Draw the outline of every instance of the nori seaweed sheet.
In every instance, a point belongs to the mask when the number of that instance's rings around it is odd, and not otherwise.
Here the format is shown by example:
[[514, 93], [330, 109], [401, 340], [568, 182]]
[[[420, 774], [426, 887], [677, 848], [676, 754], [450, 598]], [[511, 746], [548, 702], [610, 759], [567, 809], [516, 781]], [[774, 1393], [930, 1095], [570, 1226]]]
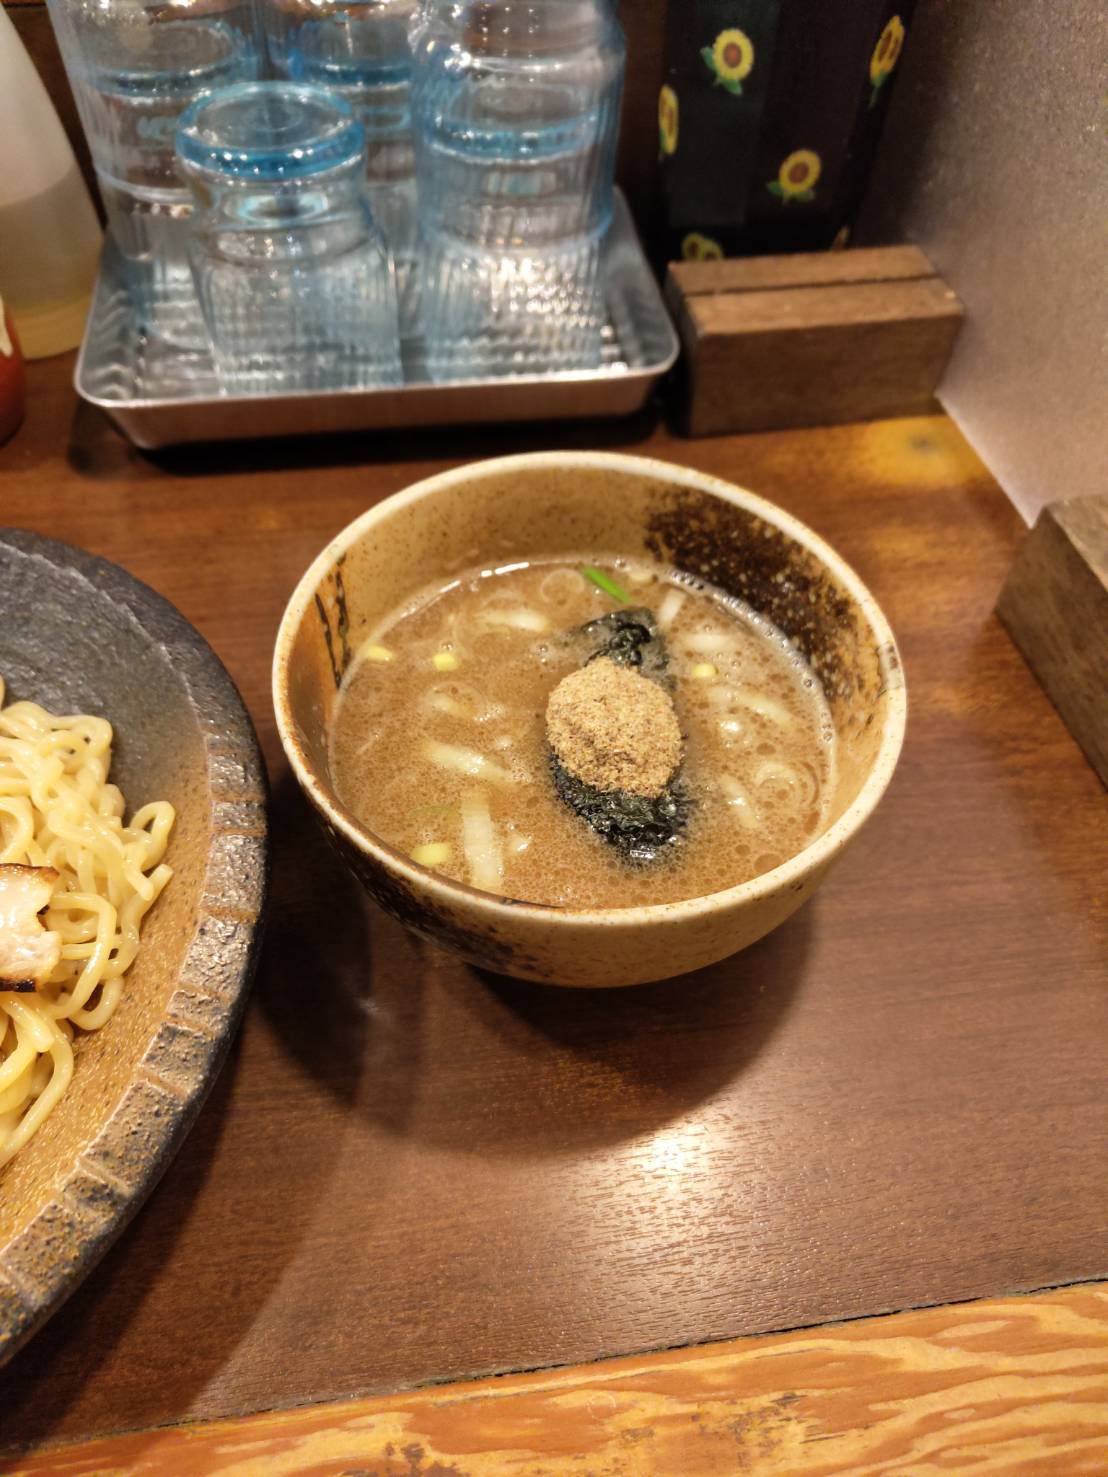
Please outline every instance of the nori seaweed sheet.
[[[551, 750], [550, 759], [553, 782], [560, 799], [607, 842], [617, 848], [629, 863], [644, 864], [655, 862], [679, 842], [693, 804], [678, 774], [659, 796], [651, 798], [622, 791], [601, 791], [570, 774]], [[592, 647], [585, 664], [603, 656], [621, 665], [634, 668], [669, 691], [672, 686], [665, 643], [651, 610], [637, 607], [610, 613], [582, 626], [577, 633]]]
[[625, 610], [617, 610], [589, 622], [580, 628], [580, 634], [590, 643], [596, 643], [585, 664], [601, 657], [607, 657], [618, 664], [636, 668], [645, 676], [670, 690], [673, 682], [668, 673], [668, 656], [664, 638], [660, 633], [653, 613], [644, 606]]
[[671, 781], [661, 795], [651, 798], [620, 791], [601, 791], [569, 774], [552, 752], [550, 758], [553, 781], [560, 799], [608, 843], [618, 848], [628, 861], [639, 864], [652, 863], [679, 841], [691, 807], [689, 798], [678, 777]]

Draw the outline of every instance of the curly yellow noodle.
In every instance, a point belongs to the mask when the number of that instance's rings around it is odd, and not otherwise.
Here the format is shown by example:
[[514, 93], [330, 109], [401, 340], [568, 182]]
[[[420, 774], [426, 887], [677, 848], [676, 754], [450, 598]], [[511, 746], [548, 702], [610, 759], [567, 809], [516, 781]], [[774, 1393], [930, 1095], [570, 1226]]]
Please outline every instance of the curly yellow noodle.
[[[31, 1090], [34, 1070], [40, 1056], [36, 1051], [29, 1061], [25, 1070], [16, 1078], [11, 1086], [0, 1093], [0, 1122], [7, 1115], [23, 1108], [24, 1102]], [[5, 1021], [11, 1019], [5, 1015]]]
[[5, 687], [0, 677], [0, 862], [55, 867], [60, 875], [44, 917], [45, 926], [62, 937], [61, 959], [45, 986], [34, 993], [0, 992], [0, 1166], [8, 1162], [42, 1125], [70, 1083], [80, 1033], [100, 1029], [118, 1007], [125, 975], [139, 950], [141, 922], [171, 877], [171, 869], [162, 862], [175, 816], [168, 801], [145, 804], [125, 823], [125, 797], [108, 781], [113, 733], [107, 720], [89, 715], [56, 715], [26, 700], [4, 706]]
[[[29, 1073], [33, 1067], [39, 1050], [32, 1039], [20, 1035], [14, 1014], [9, 1012], [11, 1028], [6, 1039], [8, 1043], [6, 1058], [0, 1066], [0, 1089], [6, 1089]], [[11, 996], [5, 995], [4, 1000], [8, 1000]], [[3, 1008], [8, 1014], [6, 1004]]]
[[7, 844], [0, 848], [0, 863], [11, 863], [28, 855], [34, 842], [34, 814], [29, 799], [21, 795], [0, 796], [0, 816], [7, 815], [12, 820], [11, 834]]

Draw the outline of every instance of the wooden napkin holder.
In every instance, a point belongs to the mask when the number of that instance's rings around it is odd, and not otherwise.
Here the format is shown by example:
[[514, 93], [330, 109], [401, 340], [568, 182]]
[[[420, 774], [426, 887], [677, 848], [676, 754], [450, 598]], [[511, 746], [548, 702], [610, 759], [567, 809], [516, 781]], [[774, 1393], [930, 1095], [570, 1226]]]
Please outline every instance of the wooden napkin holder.
[[694, 436], [836, 423], [926, 413], [934, 409], [934, 393], [951, 351], [963, 315], [960, 302], [916, 246], [898, 246], [796, 255], [672, 263], [668, 270], [664, 294], [683, 343], [686, 430]]

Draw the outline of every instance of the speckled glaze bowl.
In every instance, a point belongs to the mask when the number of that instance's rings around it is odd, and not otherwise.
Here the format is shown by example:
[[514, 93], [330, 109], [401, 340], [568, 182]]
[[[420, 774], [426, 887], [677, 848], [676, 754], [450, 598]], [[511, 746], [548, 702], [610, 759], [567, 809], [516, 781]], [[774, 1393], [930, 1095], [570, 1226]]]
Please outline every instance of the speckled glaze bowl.
[[[286, 607], [276, 645], [272, 686], [279, 732], [294, 773], [339, 849], [374, 900], [414, 930], [489, 970], [566, 986], [621, 986], [665, 978], [707, 965], [747, 946], [783, 922], [814, 890], [872, 812], [893, 775], [905, 728], [906, 692], [894, 638], [880, 609], [853, 571], [816, 535], [785, 512], [744, 490], [692, 470], [627, 455], [568, 452], [525, 455], [472, 464], [424, 481], [374, 507], [337, 536], [309, 568]], [[769, 616], [807, 657], [826, 689], [839, 739], [839, 776], [826, 831], [801, 852], [750, 882], [695, 899], [650, 907], [587, 911], [536, 905], [483, 893], [413, 863], [358, 822], [336, 796], [328, 771], [328, 740], [340, 684], [354, 652], [375, 625], [433, 579], [449, 580], [465, 569], [539, 556], [616, 552], [654, 557], [711, 581]]]
[[166, 857], [175, 875], [143, 923], [141, 944], [116, 1011], [103, 1028], [82, 1038], [70, 1087], [37, 1134], [0, 1172], [0, 1364], [10, 1357], [91, 1270], [150, 1192], [181, 1143], [214, 1080], [238, 1021], [259, 947], [267, 876], [264, 772], [251, 721], [226, 671], [200, 635], [170, 604], [117, 566], [67, 545], [21, 531], [0, 529], [0, 671], [7, 683], [6, 701], [29, 698], [57, 712], [87, 712], [107, 717], [116, 730], [111, 775], [133, 808], [154, 798], [171, 800], [178, 813]]

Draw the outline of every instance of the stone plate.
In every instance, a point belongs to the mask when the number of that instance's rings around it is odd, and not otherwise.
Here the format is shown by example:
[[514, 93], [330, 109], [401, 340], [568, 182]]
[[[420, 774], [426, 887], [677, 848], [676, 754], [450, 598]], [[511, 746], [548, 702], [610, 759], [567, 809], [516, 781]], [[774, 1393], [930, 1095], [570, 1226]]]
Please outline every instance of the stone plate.
[[116, 1013], [101, 1030], [84, 1037], [70, 1089], [37, 1135], [0, 1173], [0, 1364], [10, 1357], [89, 1273], [147, 1196], [180, 1145], [216, 1076], [240, 1016], [261, 941], [267, 862], [265, 771], [250, 718], [225, 669], [201, 636], [170, 604], [117, 566], [69, 546], [22, 531], [0, 529], [0, 673], [8, 683], [6, 701], [26, 697], [56, 711], [84, 711], [108, 717], [116, 730], [112, 773], [133, 809], [153, 798], [170, 799], [178, 813], [167, 856], [175, 876], [144, 922], [142, 944]]

